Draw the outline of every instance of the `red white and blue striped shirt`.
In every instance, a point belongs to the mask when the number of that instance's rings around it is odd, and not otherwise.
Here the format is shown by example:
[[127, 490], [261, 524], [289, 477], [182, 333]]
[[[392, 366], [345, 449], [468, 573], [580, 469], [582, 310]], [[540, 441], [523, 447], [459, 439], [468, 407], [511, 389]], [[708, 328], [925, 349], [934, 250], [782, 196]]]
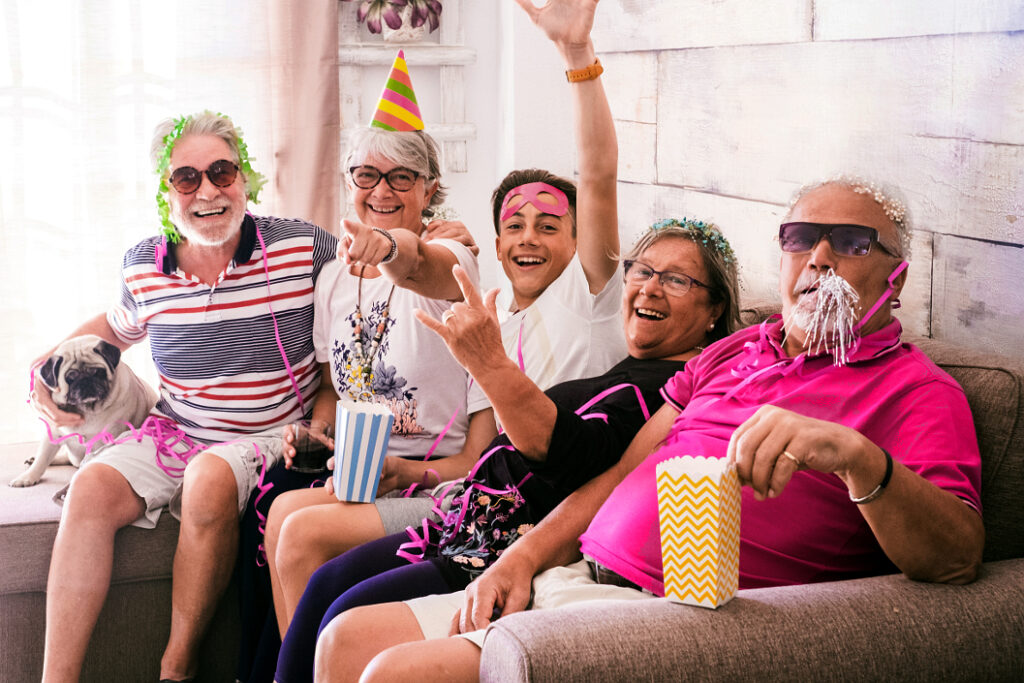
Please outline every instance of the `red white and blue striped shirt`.
[[[225, 441], [290, 423], [302, 417], [302, 412], [275, 338], [275, 316], [282, 344], [308, 410], [321, 380], [312, 340], [314, 285], [323, 265], [335, 257], [336, 238], [314, 225], [299, 220], [245, 216], [241, 240], [234, 258], [212, 287], [176, 267], [173, 244], [159, 265], [155, 259], [160, 237], [147, 238], [124, 254], [121, 299], [107, 312], [107, 321], [123, 341], [135, 344], [148, 335], [159, 378], [159, 401], [153, 413], [173, 419], [192, 439], [208, 443]], [[257, 231], [265, 244], [269, 282]]]

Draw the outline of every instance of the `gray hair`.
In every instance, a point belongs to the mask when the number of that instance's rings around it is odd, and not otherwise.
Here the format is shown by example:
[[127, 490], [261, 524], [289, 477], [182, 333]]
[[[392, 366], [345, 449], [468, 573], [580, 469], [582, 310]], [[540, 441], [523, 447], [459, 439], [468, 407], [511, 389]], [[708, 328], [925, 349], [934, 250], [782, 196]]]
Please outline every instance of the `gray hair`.
[[390, 131], [373, 127], [364, 127], [353, 130], [348, 141], [348, 151], [343, 164], [343, 173], [372, 155], [386, 159], [399, 166], [407, 168], [423, 175], [428, 183], [435, 182], [437, 188], [423, 214], [428, 217], [434, 214], [431, 208], [442, 205], [447, 195], [447, 188], [440, 183], [441, 174], [438, 145], [425, 131]]
[[[171, 143], [172, 147], [179, 140], [190, 135], [210, 135], [218, 137], [228, 145], [232, 162], [240, 166], [240, 171], [245, 182], [247, 195], [253, 199], [265, 181], [259, 173], [255, 178], [246, 173], [241, 160], [240, 147], [241, 133], [229, 117], [206, 110], [198, 113], [184, 117], [184, 122], [179, 136]], [[170, 118], [162, 121], [155, 128], [151, 144], [150, 153], [151, 161], [155, 170], [160, 173], [160, 163], [165, 153], [166, 144], [165, 140], [168, 135], [173, 133], [182, 120]]]
[[633, 244], [625, 258], [629, 260], [635, 260], [654, 244], [663, 239], [674, 237], [689, 240], [696, 245], [709, 276], [708, 293], [712, 304], [724, 304], [723, 311], [715, 321], [715, 327], [708, 335], [714, 340], [722, 339], [740, 328], [739, 292], [737, 261], [731, 247], [719, 228], [708, 222], [669, 219], [657, 222]]
[[834, 185], [848, 189], [857, 194], [866, 195], [877, 203], [896, 228], [899, 241], [898, 250], [891, 245], [883, 245], [898, 257], [904, 259], [909, 259], [911, 247], [911, 220], [903, 194], [897, 187], [852, 174], [837, 174], [826, 179], [812, 182], [800, 187], [793, 195], [786, 214], [786, 220], [790, 217], [795, 206], [804, 196], [822, 187]]

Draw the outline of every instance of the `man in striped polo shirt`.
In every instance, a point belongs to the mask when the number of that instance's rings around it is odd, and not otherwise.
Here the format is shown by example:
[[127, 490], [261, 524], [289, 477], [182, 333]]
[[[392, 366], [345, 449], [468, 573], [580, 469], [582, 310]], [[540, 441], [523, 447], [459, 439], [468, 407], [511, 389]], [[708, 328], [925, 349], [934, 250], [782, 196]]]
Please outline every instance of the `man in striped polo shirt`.
[[[120, 443], [97, 450], [73, 480], [65, 502], [48, 578], [44, 681], [77, 681], [92, 632], [109, 588], [115, 531], [127, 525], [153, 529], [165, 505], [182, 523], [174, 561], [171, 635], [161, 663], [161, 679], [188, 680], [195, 675], [198, 645], [231, 574], [236, 553], [239, 515], [255, 486], [262, 465], [273, 466], [281, 456], [280, 427], [302, 418], [321, 381], [312, 341], [314, 285], [323, 265], [335, 256], [336, 238], [308, 222], [248, 215], [247, 200], [255, 200], [264, 178], [252, 170], [238, 130], [226, 116], [206, 112], [163, 122], [155, 132], [152, 155], [160, 180], [158, 201], [165, 234], [147, 238], [126, 252], [123, 262], [120, 300], [108, 311], [86, 322], [71, 335], [95, 334], [124, 350], [148, 336], [159, 377], [160, 399], [140, 438], [119, 438]], [[33, 404], [56, 424], [72, 426], [82, 418], [58, 410], [41, 381], [34, 384]]]

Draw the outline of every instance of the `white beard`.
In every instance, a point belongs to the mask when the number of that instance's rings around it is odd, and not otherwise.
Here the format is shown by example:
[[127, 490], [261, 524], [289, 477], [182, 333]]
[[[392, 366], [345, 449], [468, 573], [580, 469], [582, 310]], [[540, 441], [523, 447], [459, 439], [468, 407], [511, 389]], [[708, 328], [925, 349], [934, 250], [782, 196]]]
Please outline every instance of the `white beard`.
[[796, 326], [806, 333], [805, 349], [809, 354], [816, 355], [823, 352], [831, 353], [835, 366], [845, 365], [848, 360], [848, 353], [855, 339], [854, 328], [859, 299], [859, 295], [847, 281], [830, 269], [815, 281], [814, 277], [801, 279], [795, 291], [800, 293], [816, 283], [818, 290], [814, 293], [799, 296], [797, 304], [790, 313], [786, 326]]

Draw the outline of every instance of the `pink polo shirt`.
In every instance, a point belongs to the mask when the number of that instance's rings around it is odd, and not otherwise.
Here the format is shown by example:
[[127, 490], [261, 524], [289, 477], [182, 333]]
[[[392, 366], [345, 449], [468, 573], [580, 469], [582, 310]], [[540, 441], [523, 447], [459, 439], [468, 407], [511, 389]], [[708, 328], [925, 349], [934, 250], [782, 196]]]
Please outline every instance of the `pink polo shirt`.
[[[731, 433], [765, 403], [809, 416], [850, 426], [887, 451], [899, 462], [942, 489], [950, 491], [980, 512], [980, 458], [973, 422], [962, 388], [914, 346], [900, 342], [901, 325], [896, 321], [863, 339], [845, 367], [834, 367], [830, 356], [788, 358], [781, 347], [782, 327], [778, 318], [738, 332], [709, 347], [668, 382], [662, 391], [668, 402], [680, 410], [663, 447], [647, 458], [613, 491], [581, 538], [582, 551], [622, 576], [659, 595], [664, 595], [655, 476], [657, 462], [685, 454], [724, 457]], [[835, 475], [800, 470], [778, 498], [756, 502], [749, 487], [742, 488], [740, 588], [747, 588], [828, 581], [897, 571], [881, 549], [842, 481]]]

